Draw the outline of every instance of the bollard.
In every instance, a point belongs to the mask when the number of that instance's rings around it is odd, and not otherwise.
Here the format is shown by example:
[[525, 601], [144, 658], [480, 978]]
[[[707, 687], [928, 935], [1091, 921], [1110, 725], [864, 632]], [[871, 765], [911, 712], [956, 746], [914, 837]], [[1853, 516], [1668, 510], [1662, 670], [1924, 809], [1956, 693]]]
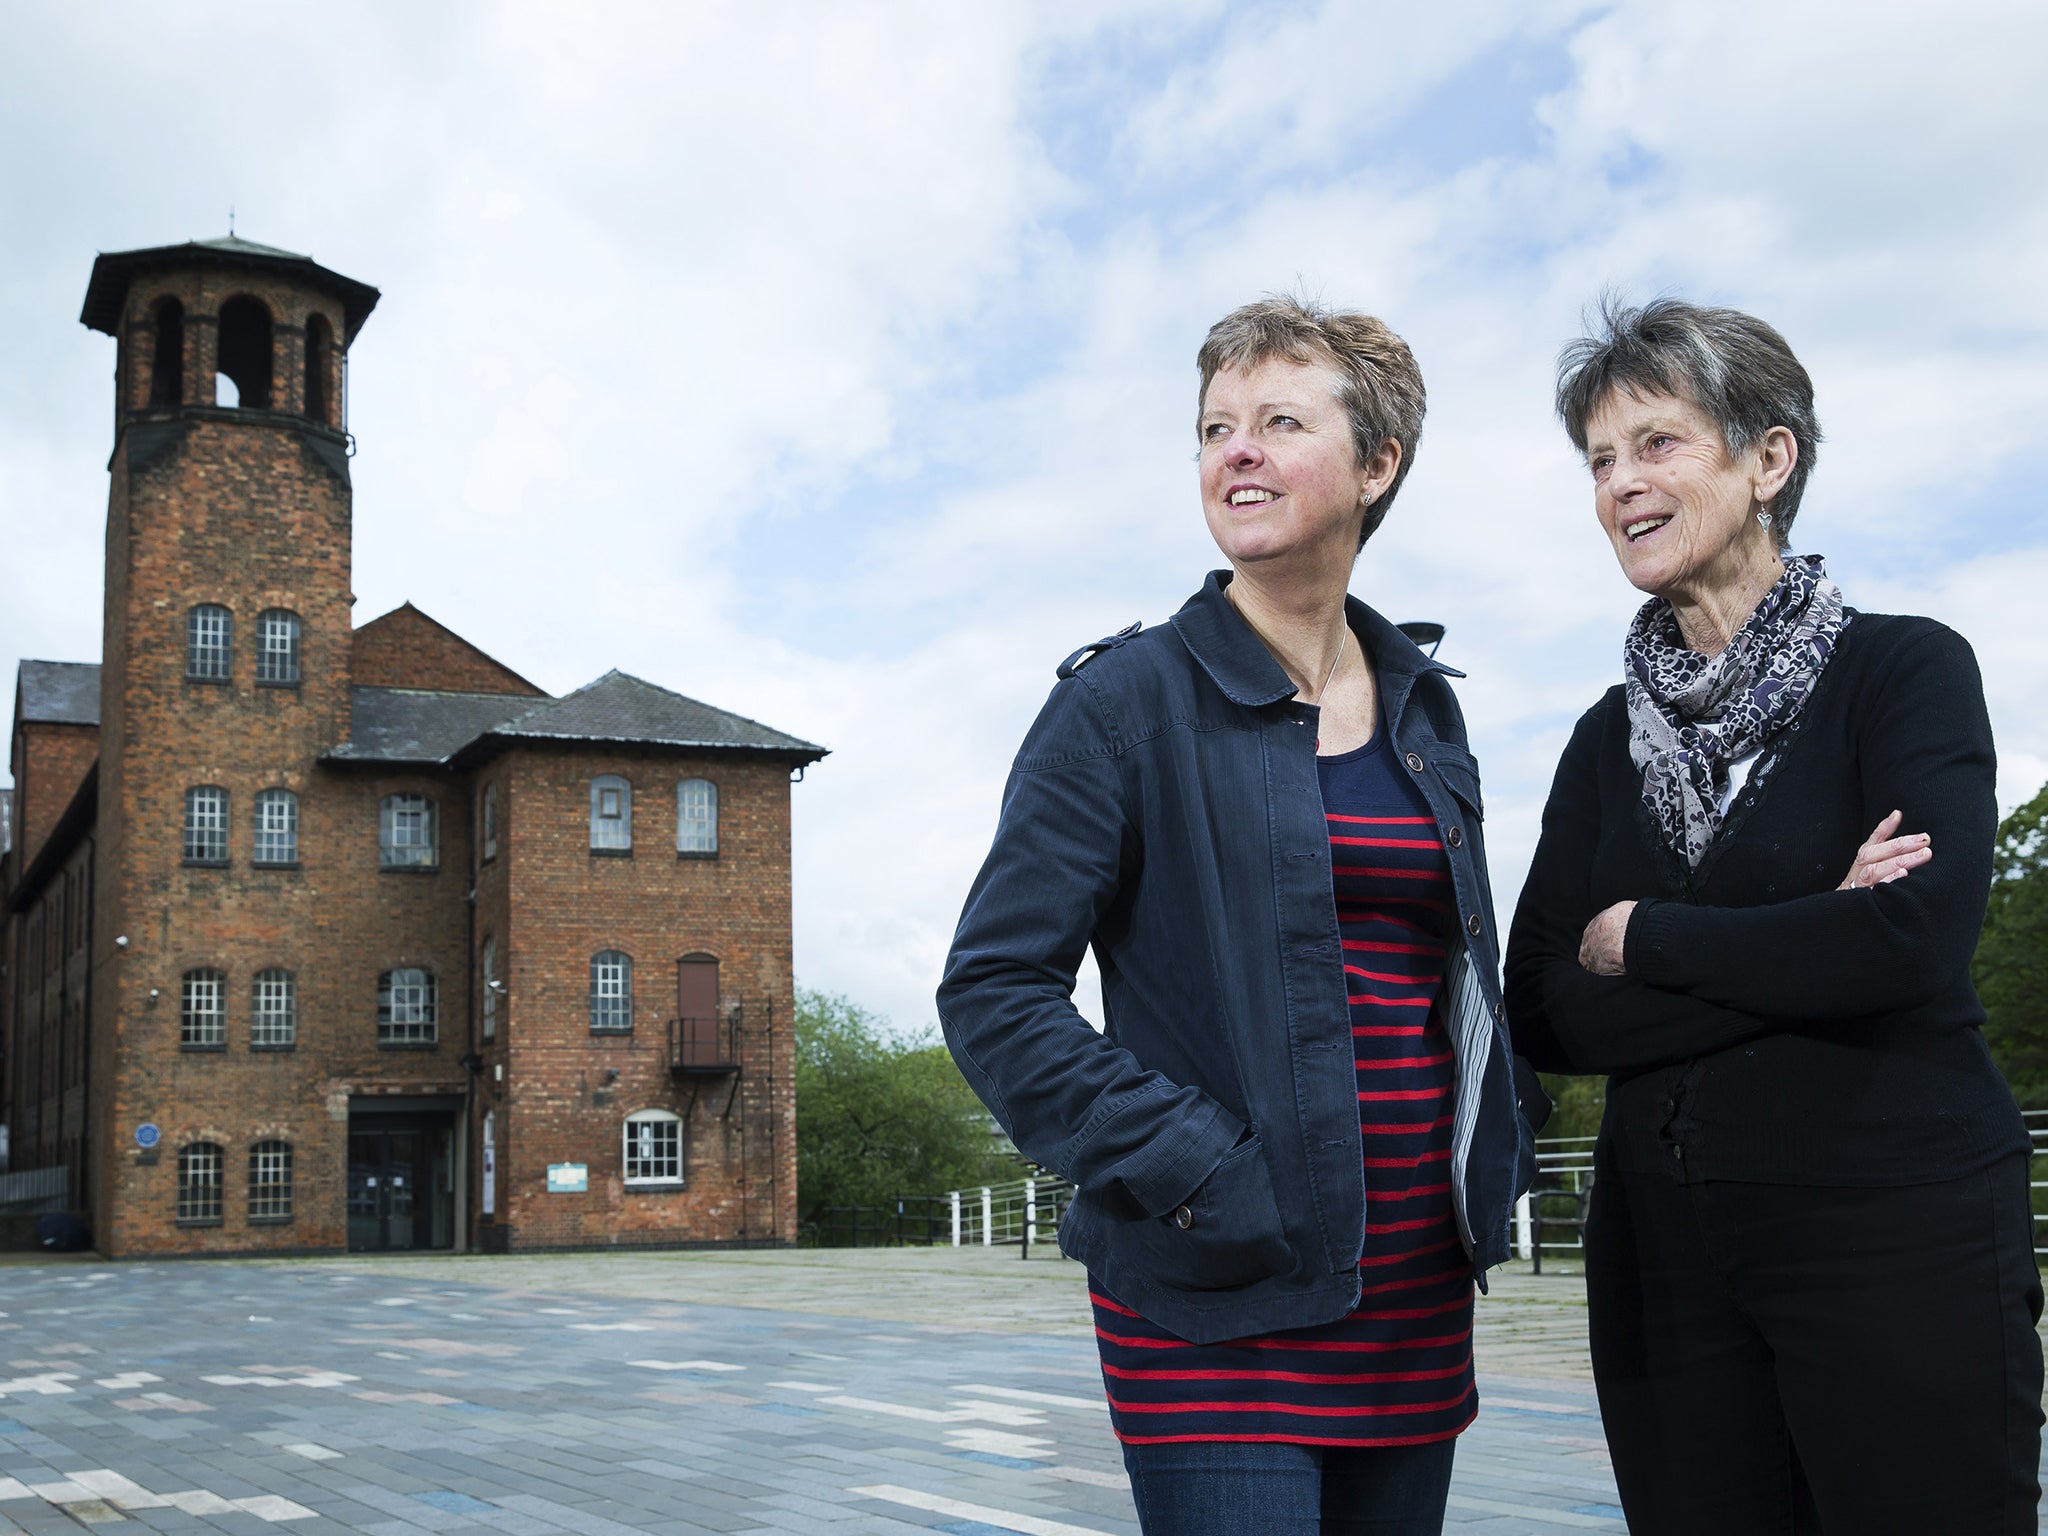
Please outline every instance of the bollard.
[[992, 1246], [992, 1192], [990, 1186], [982, 1186], [981, 1191], [981, 1201], [982, 1215], [981, 1220], [982, 1246]]
[[1027, 1177], [1024, 1182], [1024, 1194], [1025, 1206], [1023, 1230], [1022, 1257], [1028, 1259], [1031, 1244], [1037, 1240], [1036, 1178]]
[[1526, 1192], [1516, 1199], [1514, 1210], [1515, 1247], [1519, 1258], [1527, 1261], [1532, 1255], [1532, 1220], [1531, 1195]]
[[949, 1191], [951, 1226], [951, 1245], [957, 1249], [961, 1245], [961, 1200], [959, 1190]]

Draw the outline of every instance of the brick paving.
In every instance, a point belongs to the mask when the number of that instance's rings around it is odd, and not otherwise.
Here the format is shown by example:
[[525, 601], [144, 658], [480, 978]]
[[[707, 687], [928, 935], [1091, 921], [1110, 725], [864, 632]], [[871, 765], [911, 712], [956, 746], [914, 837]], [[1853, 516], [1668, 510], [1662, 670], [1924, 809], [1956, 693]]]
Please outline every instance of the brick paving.
[[[1079, 1269], [1054, 1256], [1021, 1263], [1015, 1250], [870, 1250], [261, 1261], [12, 1264], [0, 1268], [0, 1536], [125, 1523], [160, 1532], [504, 1532], [520, 1536], [771, 1531], [1136, 1536], [1137, 1528], [1103, 1405]], [[1623, 1531], [1583, 1356], [1583, 1292], [1575, 1276], [1504, 1271], [1480, 1311], [1481, 1418], [1461, 1442], [1448, 1530], [1516, 1536], [1570, 1529]]]

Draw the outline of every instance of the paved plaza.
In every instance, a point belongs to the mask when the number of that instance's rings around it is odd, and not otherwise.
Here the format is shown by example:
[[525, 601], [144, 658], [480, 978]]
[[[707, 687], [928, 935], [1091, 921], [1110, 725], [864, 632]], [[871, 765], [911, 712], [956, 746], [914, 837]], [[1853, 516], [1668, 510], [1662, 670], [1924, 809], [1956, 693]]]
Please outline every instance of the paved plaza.
[[[164, 1532], [409, 1533], [495, 1529], [517, 1536], [774, 1531], [1136, 1536], [1137, 1527], [1104, 1407], [1079, 1268], [1051, 1255], [1022, 1262], [1014, 1248], [153, 1263], [45, 1262], [0, 1264], [0, 1532], [61, 1532], [126, 1522]], [[1508, 1272], [1479, 1308], [1482, 1414], [1461, 1442], [1449, 1529], [1475, 1534], [1622, 1529], [1583, 1356], [1583, 1295], [1575, 1276]]]

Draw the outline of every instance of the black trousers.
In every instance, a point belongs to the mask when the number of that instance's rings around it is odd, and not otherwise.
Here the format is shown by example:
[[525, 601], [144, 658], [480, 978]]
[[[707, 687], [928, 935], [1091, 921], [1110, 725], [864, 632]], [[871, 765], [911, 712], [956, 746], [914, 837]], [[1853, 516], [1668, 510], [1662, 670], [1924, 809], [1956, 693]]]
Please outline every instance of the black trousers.
[[1684, 1185], [1666, 1177], [1599, 1170], [1585, 1231], [1591, 1346], [1601, 1412], [1632, 1536], [1979, 1536], [2035, 1533], [2044, 1359], [2035, 1327], [2042, 1309], [2025, 1158], [2015, 1157], [1954, 1181], [1905, 1187], [1837, 1188], [1710, 1182]]

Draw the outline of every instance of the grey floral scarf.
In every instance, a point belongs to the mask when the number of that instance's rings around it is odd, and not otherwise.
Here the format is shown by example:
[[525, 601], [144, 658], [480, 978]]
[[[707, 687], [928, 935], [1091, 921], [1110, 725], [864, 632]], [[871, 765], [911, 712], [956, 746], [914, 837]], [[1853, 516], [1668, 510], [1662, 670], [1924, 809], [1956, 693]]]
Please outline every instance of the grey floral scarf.
[[1686, 647], [1670, 604], [1660, 597], [1647, 603], [1632, 622], [1623, 646], [1632, 761], [1643, 770], [1643, 799], [1672, 849], [1696, 869], [1721, 826], [1720, 800], [1729, 782], [1729, 765], [1755, 751], [1785, 728], [1805, 705], [1835, 649], [1848, 618], [1840, 589], [1828, 577], [1821, 556], [1787, 556], [1785, 573], [1722, 652], [1709, 658]]

